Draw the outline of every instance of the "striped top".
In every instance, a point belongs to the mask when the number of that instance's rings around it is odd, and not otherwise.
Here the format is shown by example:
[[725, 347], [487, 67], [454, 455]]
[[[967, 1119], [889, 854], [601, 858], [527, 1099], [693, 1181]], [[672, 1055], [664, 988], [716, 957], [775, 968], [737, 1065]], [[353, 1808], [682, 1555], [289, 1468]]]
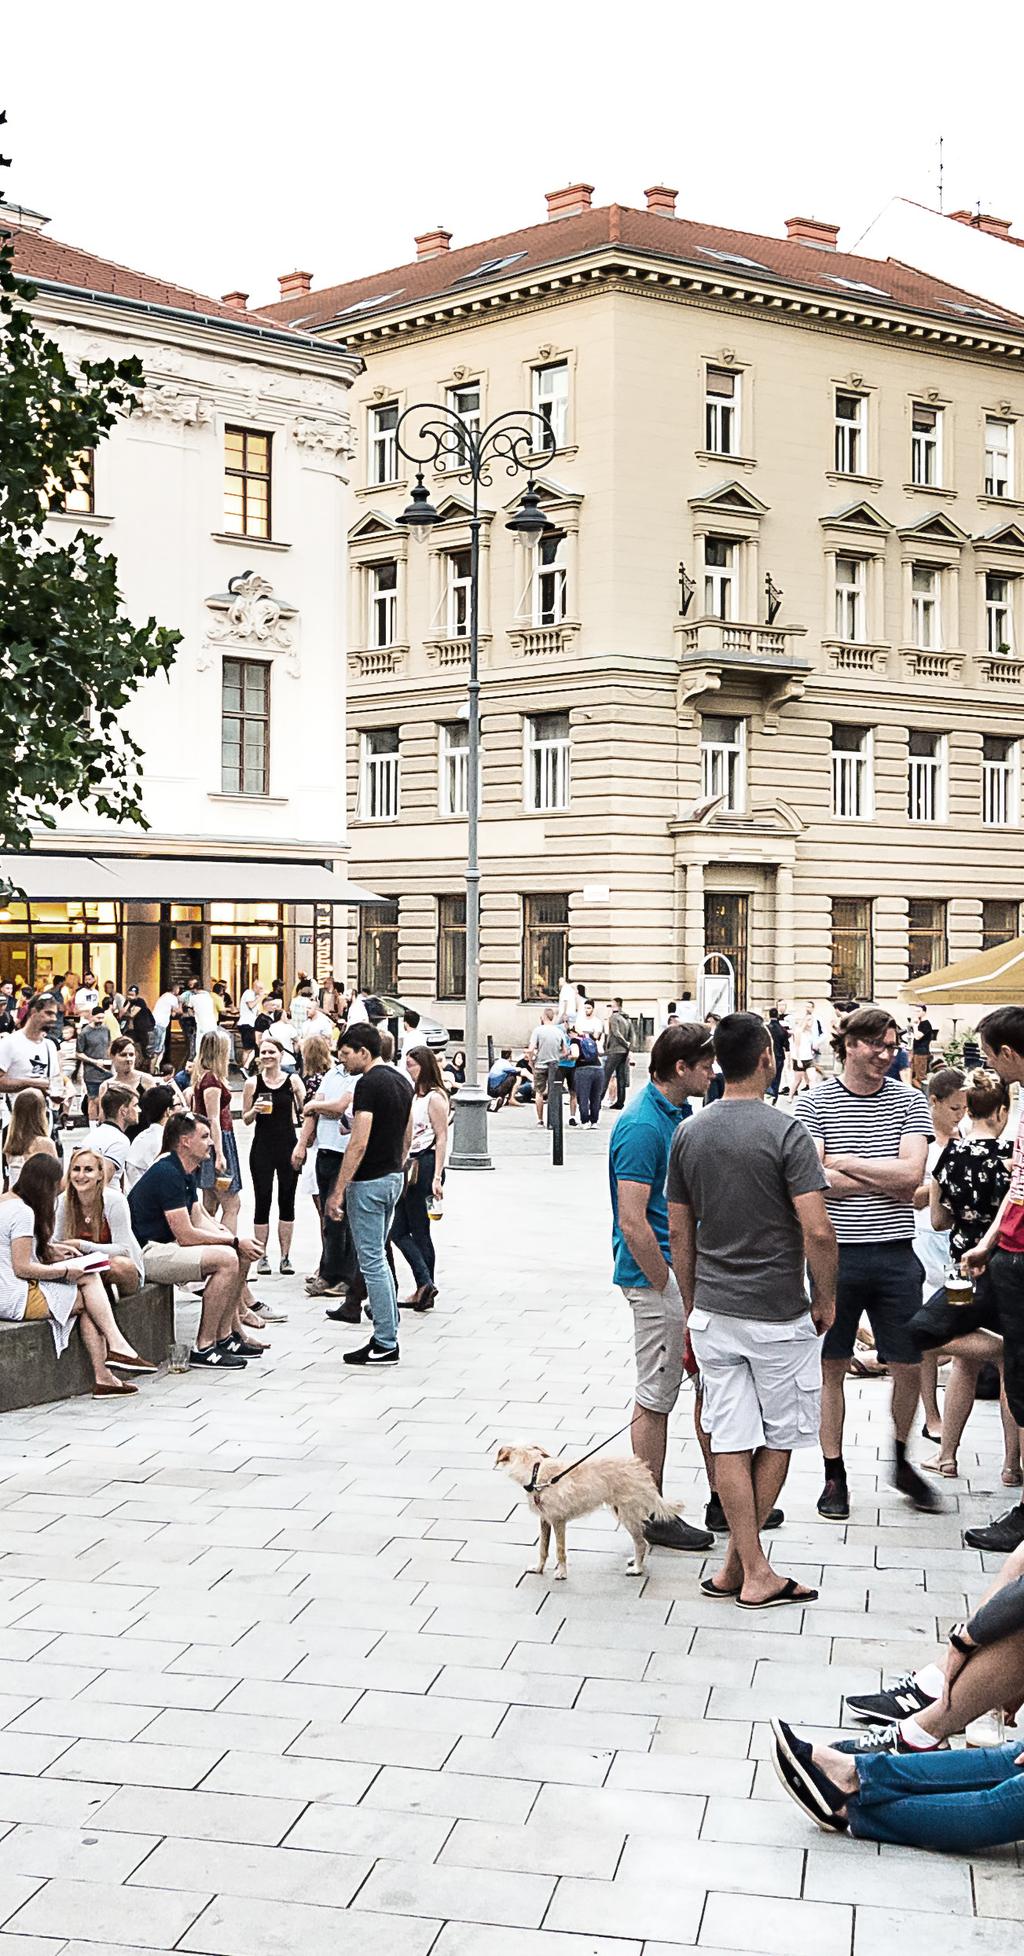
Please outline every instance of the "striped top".
[[[896, 1159], [902, 1139], [907, 1135], [933, 1137], [927, 1100], [922, 1093], [887, 1077], [879, 1091], [866, 1097], [852, 1093], [836, 1075], [799, 1097], [793, 1110], [828, 1155], [856, 1155], [869, 1159]], [[826, 1197], [826, 1204], [840, 1244], [914, 1239], [915, 1213], [912, 1203], [866, 1190], [863, 1196]]]

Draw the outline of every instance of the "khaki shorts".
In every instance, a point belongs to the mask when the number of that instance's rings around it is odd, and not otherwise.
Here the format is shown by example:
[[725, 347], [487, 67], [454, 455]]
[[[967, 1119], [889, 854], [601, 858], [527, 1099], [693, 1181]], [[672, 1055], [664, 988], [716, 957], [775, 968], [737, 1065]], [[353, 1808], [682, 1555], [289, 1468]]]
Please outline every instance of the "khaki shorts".
[[756, 1321], [694, 1309], [689, 1322], [690, 1339], [700, 1370], [704, 1394], [702, 1424], [715, 1454], [753, 1451], [764, 1446], [781, 1452], [818, 1444], [821, 1388], [821, 1344], [809, 1313], [784, 1323]]
[[624, 1287], [624, 1293], [633, 1310], [637, 1378], [635, 1397], [637, 1405], [646, 1410], [667, 1415], [673, 1410], [677, 1401], [683, 1376], [686, 1335], [683, 1301], [674, 1276], [671, 1272], [665, 1290], [660, 1293], [651, 1287]]
[[204, 1274], [202, 1269], [203, 1247], [182, 1246], [174, 1242], [163, 1244], [152, 1242], [144, 1246], [142, 1254], [146, 1280], [150, 1282], [169, 1285], [184, 1285], [200, 1281]]

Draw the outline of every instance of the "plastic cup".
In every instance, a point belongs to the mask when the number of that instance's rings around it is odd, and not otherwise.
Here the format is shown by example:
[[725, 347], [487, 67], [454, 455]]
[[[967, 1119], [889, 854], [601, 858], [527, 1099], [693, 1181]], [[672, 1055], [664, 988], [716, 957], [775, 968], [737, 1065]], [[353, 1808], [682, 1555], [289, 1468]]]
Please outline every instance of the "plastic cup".
[[188, 1344], [180, 1343], [174, 1343], [171, 1347], [169, 1359], [169, 1370], [173, 1373], [184, 1373], [189, 1370], [190, 1348]]

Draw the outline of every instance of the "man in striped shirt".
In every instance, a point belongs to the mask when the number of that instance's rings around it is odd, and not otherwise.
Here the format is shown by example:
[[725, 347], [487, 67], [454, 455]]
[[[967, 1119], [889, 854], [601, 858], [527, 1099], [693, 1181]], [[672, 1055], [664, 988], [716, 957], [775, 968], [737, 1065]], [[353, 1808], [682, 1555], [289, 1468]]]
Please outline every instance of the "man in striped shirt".
[[937, 1496], [906, 1458], [906, 1447], [919, 1400], [920, 1355], [908, 1328], [922, 1301], [923, 1272], [913, 1250], [915, 1228], [914, 1193], [923, 1179], [931, 1130], [927, 1099], [920, 1093], [886, 1076], [899, 1042], [895, 1019], [882, 1008], [865, 1004], [842, 1019], [834, 1041], [842, 1070], [799, 1099], [793, 1110], [809, 1129], [828, 1177], [826, 1204], [838, 1239], [839, 1259], [835, 1322], [824, 1338], [821, 1439], [826, 1481], [816, 1508], [823, 1519], [844, 1523], [849, 1517], [849, 1495], [843, 1451], [844, 1386], [860, 1316], [868, 1314], [879, 1355], [891, 1371], [895, 1456], [894, 1485], [920, 1509], [931, 1512], [940, 1506]]

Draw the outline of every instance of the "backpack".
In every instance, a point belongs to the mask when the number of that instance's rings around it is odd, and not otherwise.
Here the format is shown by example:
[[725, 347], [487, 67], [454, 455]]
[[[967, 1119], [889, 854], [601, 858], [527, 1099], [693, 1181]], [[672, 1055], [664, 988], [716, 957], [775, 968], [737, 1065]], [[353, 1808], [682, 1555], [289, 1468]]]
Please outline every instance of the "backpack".
[[577, 1032], [576, 1040], [579, 1050], [579, 1056], [578, 1065], [593, 1065], [599, 1063], [599, 1050], [595, 1038], [590, 1034]]

